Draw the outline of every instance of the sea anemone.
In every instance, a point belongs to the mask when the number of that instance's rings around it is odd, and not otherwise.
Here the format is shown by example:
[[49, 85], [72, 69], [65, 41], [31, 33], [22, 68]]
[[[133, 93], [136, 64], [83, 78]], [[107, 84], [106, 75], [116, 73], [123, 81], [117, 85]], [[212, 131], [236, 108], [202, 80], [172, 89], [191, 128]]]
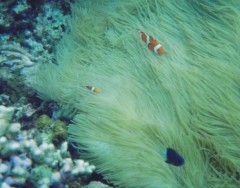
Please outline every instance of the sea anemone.
[[[57, 64], [45, 64], [36, 66], [36, 74], [31, 74], [28, 78], [29, 83], [37, 90], [43, 99], [57, 101], [66, 109], [70, 107], [76, 109], [75, 121], [69, 128], [69, 139], [76, 144], [81, 152], [81, 156], [91, 161], [96, 167], [96, 171], [102, 173], [107, 180], [120, 187], [136, 188], [145, 187], [151, 188], [162, 187], [182, 187], [186, 188], [197, 187], [238, 187], [240, 181], [237, 175], [240, 170], [240, 155], [239, 151], [240, 143], [240, 100], [240, 66], [239, 62], [240, 56], [240, 10], [238, 1], [197, 1], [193, 0], [176, 2], [163, 0], [159, 1], [144, 0], [128, 1], [102, 1], [92, 0], [90, 1], [79, 1], [72, 5], [73, 16], [70, 25], [71, 32], [64, 37], [57, 47]], [[139, 35], [140, 30], [152, 36], [164, 46], [166, 52], [160, 56], [149, 50]], [[173, 166], [166, 163], [162, 153], [168, 147], [175, 148], [180, 152], [185, 161], [185, 165], [178, 167]], [[92, 85], [100, 89], [100, 93], [91, 93], [85, 86]]]

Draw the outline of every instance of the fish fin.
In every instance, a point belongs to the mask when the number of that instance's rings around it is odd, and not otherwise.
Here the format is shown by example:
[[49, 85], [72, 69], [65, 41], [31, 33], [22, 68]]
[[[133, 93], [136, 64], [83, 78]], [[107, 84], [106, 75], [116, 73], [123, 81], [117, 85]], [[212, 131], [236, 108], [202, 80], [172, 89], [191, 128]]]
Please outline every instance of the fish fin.
[[165, 149], [162, 153], [163, 157], [167, 158], [167, 149]]

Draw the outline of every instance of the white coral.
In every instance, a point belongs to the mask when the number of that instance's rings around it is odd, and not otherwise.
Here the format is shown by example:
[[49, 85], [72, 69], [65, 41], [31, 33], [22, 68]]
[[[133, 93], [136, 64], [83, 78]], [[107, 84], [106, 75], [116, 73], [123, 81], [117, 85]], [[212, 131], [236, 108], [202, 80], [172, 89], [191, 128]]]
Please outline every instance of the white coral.
[[[43, 142], [39, 145], [33, 138], [31, 130], [21, 131], [21, 125], [18, 123], [13, 123], [11, 122], [15, 108], [11, 107], [0, 106], [0, 157], [10, 158], [10, 161], [0, 161], [0, 182], [4, 182], [0, 186], [8, 186], [22, 185], [26, 182], [29, 176], [29, 170], [33, 164], [46, 165], [53, 169], [53, 176], [46, 179], [41, 179], [36, 182], [36, 186], [41, 188], [48, 187], [53, 184], [56, 185], [64, 185], [70, 181], [75, 177], [81, 174], [88, 174], [92, 173], [96, 166], [91, 165], [83, 160], [73, 160], [70, 158], [70, 154], [68, 150], [68, 144], [66, 141], [62, 143], [60, 147], [56, 148], [52, 143]], [[56, 167], [60, 167], [59, 172], [55, 172]]]
[[30, 54], [20, 47], [16, 45], [7, 45], [3, 47], [0, 50], [2, 57], [5, 57], [5, 61], [1, 61], [1, 63], [12, 66], [12, 69], [14, 69], [31, 66], [35, 64], [34, 63], [35, 58]]
[[[11, 121], [15, 108], [13, 107], [6, 107], [1, 105], [0, 108], [0, 137], [4, 135], [9, 128], [9, 126], [11, 125], [10, 123], [10, 119]], [[14, 127], [10, 128], [13, 129], [13, 128]]]

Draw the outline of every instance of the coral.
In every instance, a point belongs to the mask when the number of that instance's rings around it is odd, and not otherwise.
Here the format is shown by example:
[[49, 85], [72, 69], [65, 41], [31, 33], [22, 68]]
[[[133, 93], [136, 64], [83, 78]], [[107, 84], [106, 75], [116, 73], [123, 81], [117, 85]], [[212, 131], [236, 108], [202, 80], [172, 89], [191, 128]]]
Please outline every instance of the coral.
[[[96, 167], [82, 160], [78, 159], [72, 160], [69, 152], [68, 151], [68, 146], [67, 142], [63, 140], [62, 133], [63, 126], [56, 133], [58, 139], [59, 139], [57, 148], [54, 144], [43, 142], [37, 143], [34, 139], [39, 130], [33, 128], [26, 130], [21, 130], [21, 123], [13, 123], [12, 120], [14, 114], [15, 108], [11, 107], [0, 106], [0, 129], [1, 133], [0, 138], [0, 187], [22, 186], [29, 182], [35, 187], [39, 187], [40, 188], [52, 186], [57, 187], [62, 187], [70, 182], [74, 180], [74, 178], [82, 174], [91, 174]], [[42, 116], [40, 122], [43, 129], [45, 129], [46, 125], [50, 126], [49, 122], [47, 117]], [[65, 126], [61, 121], [57, 121], [56, 125]]]
[[40, 187], [39, 188], [43, 187], [47, 187], [49, 186], [51, 181], [50, 179], [52, 175], [51, 169], [49, 167], [45, 166], [38, 166], [34, 168], [31, 171], [31, 175], [29, 179], [29, 181], [36, 185], [36, 187]]
[[[44, 11], [41, 13], [40, 13], [36, 19], [37, 23], [36, 22], [36, 26], [34, 29], [34, 33], [37, 37], [41, 39], [43, 44], [45, 44], [44, 46], [48, 49], [52, 48], [54, 46], [48, 41], [52, 41], [53, 43], [53, 39], [56, 41], [58, 41], [62, 36], [64, 29], [65, 27], [66, 29], [67, 21], [67, 16], [64, 16], [62, 11], [58, 9], [55, 8], [53, 3], [46, 3], [48, 4], [44, 4], [42, 8]], [[42, 36], [47, 36], [47, 38], [42, 38]]]
[[66, 139], [67, 137], [67, 128], [66, 124], [62, 121], [58, 120], [56, 120], [51, 127], [51, 129], [53, 133], [53, 139], [52, 139], [54, 143], [58, 143]]
[[1, 66], [0, 72], [1, 82], [0, 80], [1, 86], [1, 92], [6, 96], [10, 97], [8, 101], [9, 102], [4, 104], [12, 105], [13, 101], [17, 101], [19, 99], [24, 95], [25, 95], [30, 92], [29, 88], [25, 85], [24, 85], [22, 80], [24, 79], [21, 74], [23, 70], [23, 68], [33, 65], [33, 62], [34, 58], [16, 43], [12, 43], [14, 44], [2, 45], [2, 46], [0, 50], [0, 68]]
[[[63, 32], [67, 30], [67, 20], [69, 16], [69, 10], [70, 2], [64, 1], [59, 2], [47, 1], [40, 2], [25, 0], [21, 0], [17, 1], [12, 1], [0, 2], [0, 29], [2, 33], [0, 37], [0, 43], [2, 46], [12, 44], [16, 47], [16, 43], [21, 46], [24, 50], [30, 51], [30, 54], [35, 57], [35, 62], [39, 62], [43, 63], [51, 61], [54, 62], [54, 58], [53, 51], [55, 45], [62, 36]], [[15, 52], [10, 53], [19, 59], [14, 58], [14, 63], [20, 63], [22, 56], [21, 57]], [[12, 61], [8, 61], [8, 63], [13, 63], [13, 59]]]
[[57, 120], [53, 120], [48, 116], [44, 114], [43, 113], [36, 121], [36, 127], [41, 133], [42, 139], [49, 143], [53, 142], [55, 144], [61, 143], [63, 141], [67, 138], [67, 130], [66, 126], [67, 126], [64, 122], [58, 119]]
[[52, 125], [52, 120], [46, 115], [44, 114], [40, 116], [39, 116], [37, 120], [36, 121], [36, 128], [38, 129], [42, 129], [46, 127], [50, 127], [51, 123]]
[[1, 77], [0, 82], [1, 85], [0, 90], [2, 94], [9, 97], [9, 100], [4, 102], [9, 102], [5, 104], [8, 105], [13, 105], [13, 101], [15, 101], [15, 103], [20, 102], [18, 103], [19, 105], [25, 96], [26, 98], [26, 96], [30, 98], [32, 97], [34, 92], [26, 85], [23, 83], [24, 77], [22, 76], [22, 72], [25, 68], [28, 69], [34, 64], [34, 57], [18, 45], [15, 43], [7, 45], [3, 45], [0, 50], [0, 79]]
[[[93, 163], [96, 167], [97, 172], [102, 173], [106, 179], [112, 182], [117, 186], [132, 188], [143, 187], [154, 188], [159, 186], [164, 187], [239, 187], [240, 155], [239, 151], [240, 135], [239, 117], [240, 105], [239, 97], [240, 69], [239, 63], [240, 55], [239, 51], [240, 21], [239, 1], [199, 1], [191, 0], [178, 3], [171, 1], [146, 1], [142, 0], [134, 1], [115, 1], [107, 0], [103, 2], [92, 0], [90, 1], [79, 1], [73, 5], [73, 16], [70, 25], [71, 32], [64, 37], [57, 47], [56, 56], [57, 64], [50, 64], [39, 65], [34, 75], [27, 76], [28, 80], [39, 93], [44, 100], [54, 100], [65, 107], [70, 106], [78, 110], [73, 122], [69, 127], [69, 140], [75, 143], [82, 152], [81, 156]], [[185, 159], [186, 163], [183, 167], [173, 167], [166, 163], [162, 153], [168, 146], [177, 149]], [[142, 41], [139, 35], [139, 31], [145, 32], [152, 36], [164, 46], [166, 53], [161, 56], [152, 53]], [[96, 94], [91, 93], [86, 88], [87, 84], [100, 88], [101, 92]]]
[[27, 0], [22, 0], [24, 1], [18, 1], [17, 6], [16, 4], [13, 8], [13, 11], [17, 14], [21, 14], [22, 13], [28, 9], [29, 9], [29, 7], [26, 1]]
[[32, 66], [34, 63], [34, 57], [25, 51], [20, 47], [15, 46], [11, 45], [9, 45], [2, 47], [0, 50], [1, 54], [7, 57], [6, 61], [2, 61], [1, 63], [11, 66], [12, 66], [13, 71], [15, 69], [18, 69], [27, 66]]
[[[89, 174], [96, 168], [83, 161], [81, 164], [78, 160], [72, 160], [72, 164], [70, 170], [74, 170], [75, 173], [65, 172], [61, 170], [65, 164], [65, 159], [71, 159], [66, 140], [66, 124], [59, 120], [60, 115], [53, 120], [50, 119], [49, 124], [43, 121], [39, 128], [34, 127], [39, 111], [43, 110], [43, 106], [39, 107], [41, 101], [37, 97], [28, 86], [23, 84], [23, 74], [27, 72], [31, 73], [37, 63], [55, 62], [53, 52], [53, 47], [62, 36], [62, 32], [66, 30], [66, 20], [69, 14], [68, 8], [61, 7], [67, 4], [69, 8], [69, 2], [61, 1], [60, 3], [51, 1], [41, 1], [36, 8], [32, 6], [37, 4], [37, 1], [21, 0], [17, 1], [13, 0], [5, 0], [0, 2], [0, 42], [1, 46], [0, 51], [0, 114], [0, 187], [6, 188], [15, 187], [65, 187], [69, 180], [74, 180], [83, 174]], [[37, 182], [30, 181], [30, 177], [36, 174], [36, 170], [30, 170], [47, 165], [52, 175], [49, 179], [43, 178]], [[43, 35], [38, 35], [41, 29]], [[47, 32], [42, 30], [47, 28]]]
[[14, 20], [12, 16], [9, 16], [9, 14], [6, 14], [10, 6], [11, 8], [14, 4], [15, 6], [15, 2], [11, 3], [10, 1], [8, 2], [2, 2], [1, 0], [0, 5], [1, 10], [0, 13], [0, 30], [3, 31], [8, 31], [10, 29], [11, 25], [11, 24]]
[[88, 185], [82, 187], [85, 188], [111, 188], [111, 187], [100, 182], [94, 181], [93, 181], [88, 184]]
[[16, 36], [14, 37], [18, 38], [18, 34], [20, 36], [24, 30], [28, 28], [29, 30], [32, 26], [32, 19], [31, 10], [26, 1], [27, 0], [18, 0], [20, 1], [11, 0], [9, 1], [1, 1], [0, 4], [1, 9], [0, 11], [1, 19], [0, 24], [0, 28], [3, 34], [4, 33], [9, 34], [13, 34], [13, 35], [9, 37]]
[[0, 136], [1, 136], [5, 135], [8, 130], [11, 134], [11, 132], [15, 132], [15, 129], [13, 128], [17, 127], [16, 130], [17, 128], [16, 132], [17, 131], [19, 130], [19, 126], [15, 124], [11, 124], [10, 122], [12, 119], [13, 114], [15, 109], [14, 107], [10, 107], [0, 106]]

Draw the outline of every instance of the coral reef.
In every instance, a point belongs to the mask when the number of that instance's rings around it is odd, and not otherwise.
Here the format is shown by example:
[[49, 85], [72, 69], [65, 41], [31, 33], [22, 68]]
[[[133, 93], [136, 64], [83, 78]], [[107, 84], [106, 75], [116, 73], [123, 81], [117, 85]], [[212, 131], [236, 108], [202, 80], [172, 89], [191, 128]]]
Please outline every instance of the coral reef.
[[82, 187], [84, 188], [109, 188], [111, 187], [100, 182], [92, 181], [92, 182], [85, 186]]
[[[17, 187], [42, 187], [72, 187], [109, 187], [101, 182], [90, 182], [94, 177], [88, 177], [94, 170], [103, 175], [100, 180], [108, 184], [129, 188], [146, 187], [183, 187], [238, 188], [240, 183], [240, 159], [239, 93], [240, 73], [239, 58], [240, 14], [238, 1], [198, 1], [192, 0], [179, 2], [142, 0], [132, 1], [100, 1], [95, 0], [79, 1], [72, 6], [72, 18], [68, 21], [71, 0], [55, 1], [41, 0], [2, 0], [0, 4], [0, 165], [0, 188]], [[185, 165], [178, 167], [167, 164], [162, 154], [167, 147], [174, 147], [184, 157]], [[161, 43], [166, 52], [160, 56], [151, 52], [139, 36], [141, 30]], [[69, 127], [70, 139], [74, 147], [69, 149], [66, 131], [71, 118], [74, 122]], [[40, 97], [46, 101], [41, 101], [30, 87], [36, 89]], [[77, 146], [79, 153], [72, 152]], [[96, 167], [83, 160], [89, 160]], [[67, 32], [60, 43], [63, 33]], [[100, 92], [93, 92], [95, 87]]]
[[[25, 77], [24, 74], [33, 72], [34, 66], [40, 63], [55, 63], [54, 56], [54, 46], [62, 36], [64, 31], [68, 31], [67, 22], [70, 12], [70, 1], [61, 1], [57, 2], [53, 1], [11, 0], [4, 0], [0, 2], [0, 42], [1, 46], [0, 51], [0, 142], [0, 187], [4, 188], [15, 187], [19, 188], [28, 187], [65, 187], [76, 182], [80, 186], [89, 182], [90, 175], [95, 167], [80, 159], [75, 159], [68, 150], [67, 137], [67, 125], [66, 121], [60, 120], [66, 111], [60, 109], [58, 104], [51, 102], [47, 103], [42, 101], [37, 97], [35, 92], [29, 87], [29, 83], [24, 84]], [[67, 110], [67, 114], [74, 112]]]
[[[239, 61], [240, 11], [236, 7], [240, 6], [238, 1], [197, 1], [193, 0], [177, 2], [169, 1], [147, 1], [143, 0], [131, 1], [91, 1], [78, 1], [73, 7], [73, 17], [70, 23], [70, 33], [65, 36], [57, 47], [56, 56], [57, 64], [37, 64], [36, 69], [36, 74], [28, 76], [28, 80], [44, 100], [55, 100], [65, 108], [75, 108], [77, 114], [69, 128], [70, 140], [78, 145], [83, 157], [91, 161], [96, 167], [97, 172], [102, 173], [107, 180], [118, 186], [132, 188], [142, 187], [155, 188], [159, 186], [166, 188], [175, 187], [191, 188], [196, 187], [239, 187], [240, 157], [239, 149], [240, 137], [239, 114], [240, 108], [239, 95], [240, 71]], [[180, 167], [174, 167], [166, 163], [162, 153], [167, 147], [175, 148], [180, 152], [186, 163]], [[159, 56], [151, 52], [139, 36], [139, 31], [143, 31], [164, 45], [165, 53]], [[85, 88], [90, 85], [99, 88], [100, 93], [93, 93]]]
[[57, 144], [67, 139], [67, 126], [63, 121], [57, 120], [53, 121], [51, 118], [44, 114], [43, 113], [36, 121], [36, 127], [41, 136], [41, 139], [48, 143], [52, 143]]
[[94, 166], [80, 159], [76, 159], [72, 160], [69, 152], [68, 151], [68, 145], [66, 141], [62, 142], [58, 148], [57, 148], [51, 143], [42, 142], [38, 144], [34, 139], [36, 135], [36, 131], [34, 128], [26, 130], [21, 130], [21, 123], [11, 123], [15, 108], [11, 107], [0, 106], [0, 177], [0, 186], [4, 187], [19, 186], [29, 184], [32, 186], [40, 188], [52, 186], [57, 187], [62, 187], [72, 181], [80, 174], [91, 174], [95, 168]]
[[[55, 45], [62, 36], [63, 32], [67, 30], [67, 22], [66, 21], [70, 13], [69, 11], [70, 1], [52, 2], [54, 1], [42, 1], [40, 2], [28, 0], [5, 0], [0, 2], [0, 32], [1, 30], [0, 41], [1, 46], [0, 53], [0, 96], [0, 100], [3, 105], [13, 105], [19, 100], [27, 100], [32, 103], [39, 103], [35, 93], [30, 89], [28, 84], [24, 85], [23, 79], [25, 79], [22, 75], [25, 71], [32, 72], [31, 66], [38, 63], [55, 62], [53, 50]], [[22, 105], [23, 102], [19, 102], [18, 107]]]
[[[12, 44], [12, 46], [20, 46], [31, 53], [37, 63], [38, 62], [45, 63], [49, 61], [54, 61], [54, 55], [53, 53], [55, 44], [59, 41], [65, 31], [67, 31], [67, 20], [69, 16], [69, 10], [70, 2], [64, 1], [58, 2], [48, 1], [44, 1], [41, 3], [37, 3], [36, 1], [22, 0], [18, 1], [12, 0], [7, 0], [4, 2], [0, 2], [0, 8], [1, 6], [0, 15], [1, 18], [0, 23], [0, 30], [2, 31], [0, 37], [0, 45], [6, 45]], [[15, 53], [14, 56], [19, 55]], [[26, 63], [30, 61], [25, 61]]]
[[19, 69], [25, 67], [31, 66], [34, 65], [34, 57], [28, 53], [18, 46], [17, 48], [17, 45], [8, 45], [10, 46], [5, 46], [0, 49], [1, 54], [6, 57], [7, 57], [5, 61], [2, 60], [1, 63], [3, 63], [5, 65], [11, 66], [12, 68], [11, 70]]

